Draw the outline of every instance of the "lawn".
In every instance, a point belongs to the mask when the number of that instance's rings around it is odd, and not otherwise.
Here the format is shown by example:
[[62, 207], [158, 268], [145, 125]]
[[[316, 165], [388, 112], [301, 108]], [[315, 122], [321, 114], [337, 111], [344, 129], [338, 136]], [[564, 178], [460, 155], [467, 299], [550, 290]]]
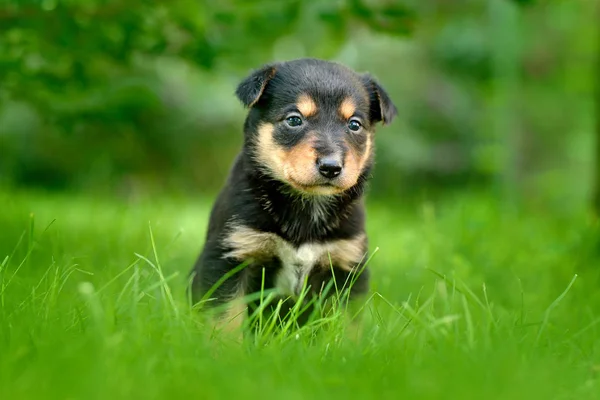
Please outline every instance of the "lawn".
[[370, 200], [368, 229], [372, 248], [373, 294], [366, 306], [365, 333], [357, 344], [333, 329], [311, 339], [308, 330], [265, 337], [240, 345], [220, 336], [210, 339], [205, 326], [188, 304], [185, 292], [187, 274], [201, 247], [211, 199], [153, 198], [129, 201], [77, 194], [51, 194], [29, 191], [3, 190], [0, 195], [0, 399], [55, 399], [264, 398], [293, 399], [331, 398], [508, 399], [600, 399], [600, 260], [598, 223], [581, 209], [555, 215], [543, 210], [514, 211], [501, 206], [490, 194], [468, 192], [445, 196], [435, 202]]

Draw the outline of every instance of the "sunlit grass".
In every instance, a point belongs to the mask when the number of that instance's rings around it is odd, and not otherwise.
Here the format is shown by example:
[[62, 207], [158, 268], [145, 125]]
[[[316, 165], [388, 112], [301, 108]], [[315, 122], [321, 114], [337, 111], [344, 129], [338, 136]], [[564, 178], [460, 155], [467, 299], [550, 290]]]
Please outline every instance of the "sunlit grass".
[[[373, 292], [364, 302], [362, 335], [356, 342], [346, 337], [343, 307], [324, 307], [301, 329], [293, 322], [300, 309], [284, 322], [257, 312], [250, 320], [259, 328], [241, 344], [215, 331], [200, 316], [186, 293], [188, 273], [200, 249], [210, 204], [208, 200], [154, 199], [131, 202], [75, 196], [4, 192], [0, 199], [0, 399], [46, 398], [75, 399], [102, 398], [387, 398], [599, 398], [600, 326], [598, 231], [596, 223], [579, 214], [559, 221], [542, 214], [506, 212], [485, 196], [466, 195], [433, 204], [408, 204], [401, 208], [372, 201], [369, 214]], [[343, 284], [329, 289], [343, 291]]]

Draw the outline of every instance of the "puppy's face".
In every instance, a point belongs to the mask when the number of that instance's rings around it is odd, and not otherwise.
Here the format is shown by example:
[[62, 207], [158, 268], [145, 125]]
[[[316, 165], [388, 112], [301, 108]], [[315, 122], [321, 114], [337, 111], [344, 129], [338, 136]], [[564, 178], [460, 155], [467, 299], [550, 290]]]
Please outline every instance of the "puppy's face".
[[352, 188], [372, 165], [374, 125], [379, 122], [389, 123], [396, 114], [396, 109], [383, 89], [369, 75], [360, 75], [338, 64], [312, 59], [303, 59], [263, 67], [252, 74], [241, 83], [237, 90], [237, 94], [244, 104], [251, 108], [246, 124], [246, 143], [253, 158], [267, 175], [288, 185], [300, 193], [318, 195], [335, 195]]

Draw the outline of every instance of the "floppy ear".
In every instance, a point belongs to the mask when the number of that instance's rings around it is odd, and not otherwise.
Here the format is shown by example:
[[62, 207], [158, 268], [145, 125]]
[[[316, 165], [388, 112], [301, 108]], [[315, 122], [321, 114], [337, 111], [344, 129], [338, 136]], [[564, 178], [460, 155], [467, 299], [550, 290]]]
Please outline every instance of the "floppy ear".
[[370, 100], [370, 119], [374, 122], [381, 122], [385, 125], [390, 124], [397, 114], [397, 109], [387, 93], [371, 75], [367, 74], [363, 74], [362, 77], [364, 83], [368, 91]]
[[251, 107], [258, 101], [270, 79], [275, 75], [275, 67], [272, 65], [266, 65], [259, 69], [255, 70], [239, 84], [236, 90], [236, 95], [243, 104], [247, 107]]

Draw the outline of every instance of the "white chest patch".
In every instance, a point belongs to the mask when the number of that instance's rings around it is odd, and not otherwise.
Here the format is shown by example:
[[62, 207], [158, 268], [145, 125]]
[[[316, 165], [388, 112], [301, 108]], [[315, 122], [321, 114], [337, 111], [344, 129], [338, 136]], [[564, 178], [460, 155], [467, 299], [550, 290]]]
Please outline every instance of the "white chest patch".
[[305, 244], [296, 249], [287, 242], [281, 239], [277, 246], [276, 253], [281, 262], [281, 269], [279, 270], [275, 280], [275, 285], [281, 295], [299, 295], [302, 290], [307, 277], [319, 260], [327, 256], [326, 249], [319, 245]]

